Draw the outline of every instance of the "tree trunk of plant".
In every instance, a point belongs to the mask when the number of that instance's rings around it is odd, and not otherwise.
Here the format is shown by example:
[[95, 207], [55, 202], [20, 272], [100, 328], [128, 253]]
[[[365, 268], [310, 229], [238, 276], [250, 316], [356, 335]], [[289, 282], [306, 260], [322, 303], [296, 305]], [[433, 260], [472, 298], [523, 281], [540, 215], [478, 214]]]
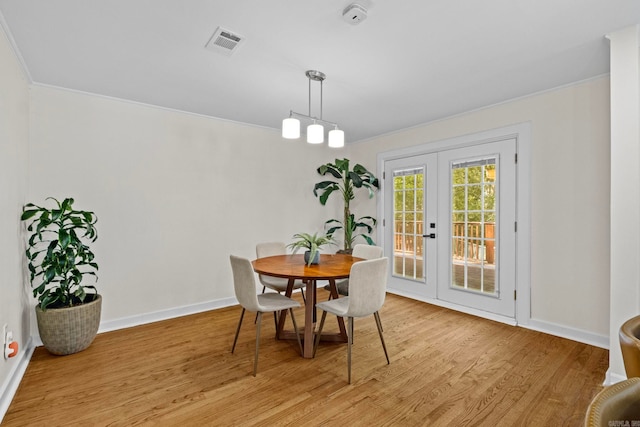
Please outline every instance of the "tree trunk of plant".
[[352, 233], [350, 225], [349, 226], [350, 214], [349, 203], [347, 202], [345, 203], [344, 212], [343, 228], [344, 232], [344, 250], [349, 252], [352, 248], [351, 245], [352, 237]]

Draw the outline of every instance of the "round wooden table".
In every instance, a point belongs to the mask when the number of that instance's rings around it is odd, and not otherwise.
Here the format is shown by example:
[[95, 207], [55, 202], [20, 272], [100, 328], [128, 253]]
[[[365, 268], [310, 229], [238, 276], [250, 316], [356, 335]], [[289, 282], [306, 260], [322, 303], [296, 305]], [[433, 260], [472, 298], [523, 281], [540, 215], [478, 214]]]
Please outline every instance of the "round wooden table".
[[[330, 291], [333, 299], [339, 297], [336, 286], [335, 280], [349, 277], [351, 266], [356, 262], [364, 260], [347, 254], [321, 254], [319, 264], [307, 266], [301, 253], [297, 255], [280, 255], [256, 259], [252, 263], [255, 272], [260, 274], [288, 279], [288, 284], [285, 295], [290, 297], [293, 290], [293, 285], [296, 279], [302, 280], [306, 283], [305, 322], [303, 337], [303, 357], [312, 359], [314, 346], [316, 287], [317, 280], [328, 280], [330, 285]], [[338, 318], [340, 334], [323, 334], [321, 339], [326, 340], [347, 342], [346, 329], [342, 318]], [[286, 317], [287, 311], [283, 310], [280, 315], [276, 336], [280, 338], [295, 338], [295, 334], [283, 331], [284, 321]]]

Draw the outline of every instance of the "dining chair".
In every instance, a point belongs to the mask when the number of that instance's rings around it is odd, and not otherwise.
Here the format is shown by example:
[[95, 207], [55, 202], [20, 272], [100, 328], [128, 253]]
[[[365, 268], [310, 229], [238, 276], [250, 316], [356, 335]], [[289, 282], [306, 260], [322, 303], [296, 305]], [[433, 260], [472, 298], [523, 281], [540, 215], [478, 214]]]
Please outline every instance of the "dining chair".
[[[381, 258], [383, 255], [383, 248], [378, 246], [365, 244], [357, 244], [353, 247], [352, 256], [355, 257], [365, 259], [370, 259]], [[336, 285], [337, 291], [339, 295], [348, 296], [349, 294], [349, 279], [342, 280], [336, 281]], [[324, 288], [326, 290], [330, 290], [330, 285], [325, 285]], [[331, 294], [328, 298], [331, 299]]]
[[623, 358], [624, 365], [627, 378], [640, 377], [640, 316], [634, 316], [623, 323], [619, 330], [619, 341]]
[[[286, 245], [282, 242], [265, 242], [256, 244], [256, 254], [257, 258], [262, 258], [266, 257], [286, 254]], [[267, 287], [279, 293], [285, 292], [288, 285], [288, 280], [286, 279], [275, 277], [262, 275], [258, 275], [260, 283], [263, 285], [262, 293], [264, 293]], [[302, 295], [303, 301], [307, 301], [305, 299], [304, 291], [305, 283], [300, 280], [296, 280], [293, 285], [293, 289], [300, 289]]]
[[354, 318], [368, 316], [373, 314], [387, 362], [390, 363], [383, 335], [379, 313], [379, 309], [383, 306], [385, 299], [389, 258], [384, 257], [358, 262], [353, 264], [350, 271], [350, 295], [345, 297], [318, 303], [315, 306], [323, 311], [316, 337], [314, 348], [314, 356], [318, 348], [327, 312], [331, 313], [339, 317], [346, 317], [348, 321], [347, 333], [348, 337], [347, 354], [348, 376], [348, 382], [351, 383], [351, 359], [354, 331]]
[[253, 376], [256, 377], [259, 351], [260, 334], [262, 314], [268, 312], [273, 312], [275, 317], [275, 313], [282, 310], [289, 310], [300, 350], [302, 355], [302, 346], [298, 331], [297, 324], [294, 316], [293, 309], [301, 306], [298, 302], [278, 293], [267, 293], [258, 295], [256, 291], [255, 275], [251, 264], [249, 260], [238, 256], [230, 255], [230, 260], [232, 268], [236, 298], [242, 307], [242, 311], [236, 332], [231, 352], [234, 353], [243, 319], [246, 310], [257, 313], [255, 350]]

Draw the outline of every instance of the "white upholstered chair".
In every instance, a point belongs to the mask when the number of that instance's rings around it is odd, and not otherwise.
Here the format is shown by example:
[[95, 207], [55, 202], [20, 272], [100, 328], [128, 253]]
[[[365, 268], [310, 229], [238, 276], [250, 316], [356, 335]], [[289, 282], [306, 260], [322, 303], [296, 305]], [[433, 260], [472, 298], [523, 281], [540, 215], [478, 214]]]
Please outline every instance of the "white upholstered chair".
[[[381, 258], [383, 255], [383, 248], [378, 246], [363, 244], [357, 244], [353, 247], [352, 256], [359, 258], [366, 259], [370, 259]], [[338, 294], [345, 296], [349, 296], [349, 279], [342, 280], [336, 281], [336, 285]], [[327, 290], [329, 290], [329, 284], [324, 287]], [[331, 296], [328, 298], [331, 299]]]
[[317, 308], [323, 310], [314, 348], [314, 355], [318, 347], [327, 312], [331, 313], [339, 317], [346, 317], [348, 321], [347, 333], [348, 337], [347, 355], [348, 373], [348, 380], [351, 384], [351, 358], [354, 330], [354, 318], [368, 316], [373, 314], [388, 365], [389, 360], [378, 311], [383, 305], [385, 299], [388, 267], [388, 258], [384, 257], [355, 263], [351, 266], [350, 279], [350, 291], [348, 296], [315, 304]]
[[[278, 255], [286, 255], [286, 244], [282, 242], [265, 242], [256, 244], [256, 254], [257, 258], [261, 258]], [[258, 275], [260, 283], [263, 285], [263, 294], [267, 288], [271, 289], [279, 293], [286, 291], [288, 283], [287, 279], [280, 278], [262, 275]], [[306, 286], [301, 280], [296, 280], [294, 283], [293, 289], [300, 289], [302, 294], [303, 300], [305, 299], [303, 288]]]
[[235, 295], [243, 309], [242, 310], [231, 352], [234, 353], [244, 315], [246, 310], [257, 313], [255, 350], [253, 376], [256, 376], [258, 360], [261, 322], [262, 318], [262, 313], [269, 312], [275, 312], [288, 309], [294, 326], [301, 354], [302, 354], [302, 347], [295, 318], [293, 312], [293, 308], [301, 307], [298, 302], [278, 293], [268, 293], [258, 295], [256, 291], [255, 274], [250, 262], [248, 259], [243, 258], [231, 255], [230, 258], [233, 274]]

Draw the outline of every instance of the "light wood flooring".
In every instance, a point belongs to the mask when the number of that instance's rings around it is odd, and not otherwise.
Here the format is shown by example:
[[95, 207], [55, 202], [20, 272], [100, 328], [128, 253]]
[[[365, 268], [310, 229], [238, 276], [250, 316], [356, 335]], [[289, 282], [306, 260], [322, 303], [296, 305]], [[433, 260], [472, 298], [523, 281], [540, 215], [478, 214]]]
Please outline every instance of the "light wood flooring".
[[[391, 364], [387, 366], [373, 318], [356, 319], [353, 358], [353, 385], [347, 384], [346, 344], [322, 343], [314, 360], [301, 358], [295, 341], [276, 341], [272, 316], [264, 316], [257, 378], [252, 376], [255, 330], [252, 315], [246, 315], [235, 354], [229, 353], [241, 309], [237, 306], [98, 335], [92, 346], [83, 352], [63, 357], [49, 355], [44, 348], [38, 347], [1, 426], [128, 426], [132, 425], [229, 426], [281, 426], [581, 426], [589, 401], [601, 389], [608, 363], [607, 350], [525, 329], [506, 325], [389, 294], [381, 313]], [[337, 330], [335, 317], [328, 316], [325, 328]], [[327, 292], [318, 290], [318, 300], [326, 299]], [[298, 309], [296, 318], [304, 322], [303, 309]]]

